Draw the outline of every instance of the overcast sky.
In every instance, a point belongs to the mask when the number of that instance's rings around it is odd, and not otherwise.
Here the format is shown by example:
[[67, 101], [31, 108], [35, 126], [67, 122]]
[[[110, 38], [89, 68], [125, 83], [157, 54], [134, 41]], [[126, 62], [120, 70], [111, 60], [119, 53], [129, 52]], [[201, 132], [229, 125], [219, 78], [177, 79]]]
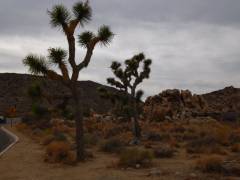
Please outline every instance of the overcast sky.
[[[106, 78], [112, 76], [109, 66], [113, 60], [122, 61], [140, 52], [144, 52], [148, 58], [153, 59], [152, 71], [150, 79], [145, 81], [142, 87], [147, 95], [158, 94], [161, 90], [170, 88], [189, 89], [195, 93], [204, 93], [232, 85], [240, 88], [240, 0], [89, 0], [93, 10], [93, 21], [83, 28], [78, 27], [77, 34], [84, 30], [92, 30], [96, 32], [99, 26], [103, 24], [109, 25], [116, 35], [113, 41], [109, 47], [96, 47], [92, 60], [88, 68], [81, 72], [79, 80], [92, 80], [97, 82], [106, 84]], [[49, 18], [46, 12], [56, 3], [62, 3], [69, 7], [76, 1], [70, 0], [0, 0], [0, 72], [6, 72], [27, 73], [27, 68], [22, 65], [22, 59], [29, 53], [35, 53], [45, 55], [49, 47], [61, 46], [67, 48], [66, 40], [62, 32], [56, 29], [52, 29], [49, 23]], [[79, 46], [76, 53], [79, 61], [85, 52]]]

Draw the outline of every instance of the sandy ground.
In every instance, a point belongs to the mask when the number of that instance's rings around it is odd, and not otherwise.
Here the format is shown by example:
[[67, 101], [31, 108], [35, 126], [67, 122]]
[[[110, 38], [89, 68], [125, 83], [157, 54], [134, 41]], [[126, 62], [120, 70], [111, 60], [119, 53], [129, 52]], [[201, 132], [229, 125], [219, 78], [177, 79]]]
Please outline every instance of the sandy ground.
[[[57, 164], [50, 164], [43, 162], [43, 147], [34, 142], [29, 138], [13, 129], [7, 128], [16, 134], [20, 138], [19, 142], [0, 158], [0, 180], [140, 180], [145, 179], [143, 180], [153, 179], [151, 180], [159, 179], [163, 180], [180, 179], [188, 179], [185, 177], [181, 176], [181, 174], [189, 175], [191, 167], [190, 161], [183, 161], [181, 156], [185, 156], [180, 154], [178, 158], [161, 160], [155, 164], [155, 168], [161, 168], [161, 170], [168, 169], [169, 173], [165, 176], [157, 177], [148, 177], [147, 175], [150, 171], [149, 169], [133, 170], [135, 169], [127, 170], [120, 170], [112, 168], [107, 167], [115, 160], [114, 156], [109, 155], [96, 152], [95, 156], [97, 156], [92, 160], [84, 163], [80, 163], [76, 166], [68, 166]], [[174, 170], [171, 170], [171, 167], [174, 167]]]

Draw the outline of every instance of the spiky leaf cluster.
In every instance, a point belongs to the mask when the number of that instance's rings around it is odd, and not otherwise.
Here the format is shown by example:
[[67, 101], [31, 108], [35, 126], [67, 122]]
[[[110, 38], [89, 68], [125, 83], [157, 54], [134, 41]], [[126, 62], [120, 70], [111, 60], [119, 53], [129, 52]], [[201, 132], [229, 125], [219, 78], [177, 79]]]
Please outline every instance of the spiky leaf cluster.
[[49, 68], [45, 58], [44, 57], [31, 54], [29, 55], [23, 60], [23, 64], [26, 66], [28, 66], [29, 70], [32, 74], [39, 75], [46, 75]]
[[108, 26], [104, 25], [100, 27], [98, 31], [98, 37], [101, 43], [105, 46], [109, 44], [112, 40], [114, 36], [114, 35]]
[[62, 26], [68, 23], [69, 23], [69, 22], [71, 18], [70, 12], [68, 10], [64, 5], [60, 4], [61, 5], [57, 5], [53, 7], [51, 11], [48, 11], [48, 13], [51, 19], [50, 23], [53, 27], [57, 27]]
[[84, 2], [79, 2], [75, 3], [75, 5], [73, 7], [73, 14], [74, 14], [76, 19], [78, 19], [78, 21], [82, 24], [80, 25], [84, 25], [84, 23], [88, 23], [91, 19], [92, 15], [92, 10], [90, 6], [89, 5], [88, 1]]
[[84, 47], [88, 47], [89, 43], [92, 41], [95, 36], [92, 32], [88, 31], [84, 32], [82, 34], [78, 35], [78, 42], [80, 46]]
[[54, 64], [64, 64], [67, 62], [65, 62], [67, 55], [67, 51], [61, 48], [51, 48], [48, 50], [49, 54], [48, 57], [51, 63]]

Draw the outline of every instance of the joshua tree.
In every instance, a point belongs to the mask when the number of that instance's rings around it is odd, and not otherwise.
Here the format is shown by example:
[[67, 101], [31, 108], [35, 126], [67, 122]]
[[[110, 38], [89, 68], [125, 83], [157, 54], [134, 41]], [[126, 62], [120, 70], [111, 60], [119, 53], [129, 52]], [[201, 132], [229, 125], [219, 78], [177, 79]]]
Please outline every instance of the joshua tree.
[[[31, 73], [37, 75], [42, 75], [54, 80], [60, 81], [64, 85], [70, 89], [74, 103], [75, 109], [74, 117], [76, 125], [76, 133], [77, 155], [77, 160], [79, 161], [85, 158], [83, 138], [84, 138], [83, 129], [83, 115], [81, 105], [79, 99], [80, 96], [77, 87], [77, 83], [80, 71], [88, 66], [92, 56], [95, 46], [99, 43], [103, 45], [107, 45], [112, 41], [113, 35], [109, 27], [104, 25], [100, 27], [96, 35], [89, 31], [84, 32], [78, 35], [78, 41], [79, 45], [86, 49], [86, 53], [84, 57], [79, 64], [77, 63], [75, 57], [75, 38], [74, 34], [76, 29], [79, 25], [83, 26], [91, 20], [92, 15], [92, 11], [89, 5], [88, 1], [84, 2], [78, 2], [74, 4], [72, 10], [73, 14], [71, 14], [67, 8], [63, 5], [55, 5], [48, 13], [51, 20], [50, 22], [53, 28], [54, 27], [62, 29], [66, 37], [68, 44], [68, 53], [66, 50], [59, 48], [50, 48], [48, 57], [39, 56], [32, 54], [28, 55], [23, 61], [24, 65], [28, 66]], [[57, 65], [61, 72], [61, 75], [52, 69], [51, 70], [50, 64]], [[67, 63], [71, 68], [69, 71]]]
[[[152, 62], [150, 59], [145, 59], [145, 57], [143, 53], [134, 56], [130, 59], [125, 60], [125, 69], [123, 69], [121, 63], [117, 62], [116, 61], [112, 62], [111, 68], [113, 72], [117, 79], [113, 78], [108, 78], [107, 81], [110, 85], [115, 87], [121, 91], [125, 92], [126, 94], [130, 94], [131, 97], [130, 101], [133, 111], [132, 115], [134, 124], [134, 131], [135, 141], [133, 142], [138, 142], [140, 137], [141, 137], [141, 130], [140, 126], [138, 122], [138, 104], [139, 103], [144, 91], [140, 90], [136, 91], [137, 86], [145, 79], [149, 78], [150, 71], [150, 66]], [[142, 67], [142, 71], [138, 70]]]

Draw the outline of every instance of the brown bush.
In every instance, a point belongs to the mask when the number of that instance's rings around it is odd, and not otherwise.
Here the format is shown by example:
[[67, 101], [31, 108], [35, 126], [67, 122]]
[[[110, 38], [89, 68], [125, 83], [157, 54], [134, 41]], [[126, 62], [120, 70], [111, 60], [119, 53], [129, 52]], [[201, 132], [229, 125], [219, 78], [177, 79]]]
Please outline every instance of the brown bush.
[[240, 143], [240, 129], [235, 129], [237, 130], [232, 131], [230, 135], [229, 140], [232, 144], [239, 143]]
[[223, 173], [224, 170], [223, 165], [223, 158], [221, 156], [211, 155], [213, 156], [206, 157], [199, 159], [196, 163], [196, 168], [203, 172], [208, 173]]
[[16, 126], [15, 126], [18, 131], [23, 132], [24, 132], [30, 128], [26, 125], [28, 124], [22, 123], [18, 123], [20, 124], [16, 124]]
[[198, 138], [187, 143], [185, 147], [186, 147], [186, 151], [189, 153], [197, 153], [195, 154], [203, 153], [218, 154], [223, 155], [227, 154], [227, 153], [223, 147], [216, 142], [216, 139], [211, 136], [206, 136], [204, 137], [198, 137]]
[[176, 149], [174, 149], [169, 146], [164, 145], [157, 148], [154, 148], [153, 153], [154, 151], [154, 156], [157, 158], [170, 158], [174, 156], [175, 150]]
[[121, 153], [120, 157], [119, 158], [118, 165], [122, 167], [133, 167], [135, 168], [138, 164], [141, 167], [147, 167], [151, 165], [152, 161], [152, 160], [154, 156], [152, 152], [147, 150], [143, 150], [136, 148], [132, 148], [134, 149], [128, 149]]
[[113, 153], [119, 153], [124, 149], [123, 144], [119, 139], [115, 138], [111, 138], [111, 139], [104, 141], [100, 146], [100, 150], [104, 152]]
[[228, 145], [229, 144], [229, 140], [231, 133], [230, 135], [231, 129], [229, 129], [229, 127], [223, 125], [222, 127], [217, 128], [209, 133], [212, 137], [213, 135], [213, 137], [218, 144], [224, 145]]
[[85, 145], [89, 147], [92, 146], [97, 145], [97, 144], [99, 141], [99, 136], [98, 138], [97, 134], [92, 133], [94, 134], [86, 133], [84, 136], [84, 141]]
[[231, 150], [233, 152], [240, 153], [240, 143], [232, 145]]
[[68, 162], [68, 164], [74, 163], [75, 159], [74, 160], [73, 155], [70, 150], [71, 150], [71, 147], [69, 143], [61, 141], [54, 141], [48, 145], [46, 149], [46, 156], [45, 160], [48, 162], [55, 163], [59, 163], [64, 162], [62, 163]]
[[45, 146], [50, 144], [50, 143], [54, 141], [54, 136], [52, 135], [47, 135], [49, 136], [45, 136], [42, 140], [41, 144]]

